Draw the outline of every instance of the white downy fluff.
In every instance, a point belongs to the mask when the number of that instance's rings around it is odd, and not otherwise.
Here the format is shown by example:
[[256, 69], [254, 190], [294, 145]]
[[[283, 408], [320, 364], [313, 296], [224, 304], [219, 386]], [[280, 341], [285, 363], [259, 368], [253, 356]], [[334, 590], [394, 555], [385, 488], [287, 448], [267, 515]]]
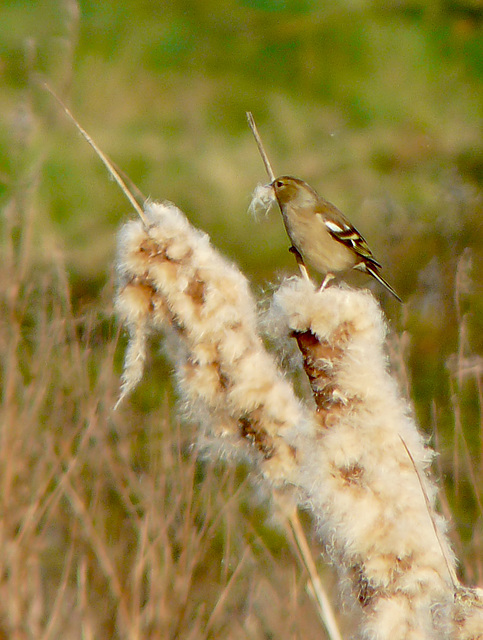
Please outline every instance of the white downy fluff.
[[[453, 599], [453, 587], [445, 556], [453, 567], [454, 560], [445, 536], [445, 524], [433, 510], [430, 516], [417, 473], [404, 445], [403, 440], [420, 472], [429, 501], [433, 506], [436, 489], [427, 474], [432, 455], [417, 430], [410, 412], [388, 370], [383, 348], [386, 331], [381, 311], [370, 293], [334, 287], [319, 291], [302, 279], [293, 279], [281, 287], [274, 297], [272, 311], [278, 323], [285, 322], [287, 331], [310, 332], [335, 355], [331, 363], [321, 362], [321, 367], [330, 380], [329, 391], [339, 401], [336, 412], [321, 416], [319, 437], [302, 445], [304, 465], [296, 481], [307, 491], [309, 507], [317, 517], [320, 533], [340, 571], [350, 580], [353, 593], [362, 604], [364, 637], [373, 639], [420, 640], [449, 638], [442, 626], [435, 624], [432, 611], [435, 607], [444, 606]], [[434, 531], [433, 521], [439, 529], [439, 541]]]
[[[200, 438], [210, 437], [223, 450], [249, 456], [272, 486], [293, 485], [302, 504], [313, 512], [328, 553], [340, 570], [342, 584], [348, 584], [352, 599], [360, 602], [360, 637], [373, 640], [481, 640], [482, 599], [479, 593], [461, 588], [455, 595], [451, 576], [455, 562], [445, 536], [445, 521], [433, 511], [436, 489], [428, 474], [432, 455], [418, 431], [409, 409], [388, 372], [383, 348], [386, 332], [383, 316], [371, 293], [339, 287], [316, 291], [311, 283], [294, 277], [284, 283], [274, 296], [268, 324], [287, 335], [309, 333], [314, 338], [313, 352], [306, 353], [306, 366], [321, 370], [320, 380], [314, 383], [314, 392], [321, 393], [326, 401], [316, 413], [300, 404], [291, 385], [277, 369], [257, 333], [256, 306], [244, 276], [213, 249], [207, 236], [194, 228], [174, 205], [149, 203], [144, 211], [150, 227], [132, 221], [123, 227], [119, 240], [118, 270], [120, 283], [116, 306], [130, 333], [121, 398], [136, 385], [142, 374], [148, 333], [164, 331], [183, 401], [202, 428]], [[265, 207], [273, 196], [262, 190], [254, 198]], [[429, 514], [420, 479], [431, 509]]]
[[276, 202], [275, 194], [273, 188], [268, 184], [258, 184], [252, 195], [252, 198], [248, 210], [249, 213], [256, 219], [263, 215], [267, 216], [271, 208]]
[[296, 452], [294, 441], [313, 426], [289, 384], [276, 368], [273, 358], [266, 352], [257, 331], [256, 305], [244, 276], [213, 249], [207, 236], [191, 226], [182, 212], [170, 203], [160, 204], [150, 203], [144, 212], [151, 225], [147, 228], [139, 221], [127, 223], [120, 233], [118, 268], [120, 280], [117, 308], [129, 328], [131, 339], [126, 356], [121, 399], [133, 388], [140, 378], [144, 361], [146, 336], [150, 331], [164, 329], [174, 343], [170, 348], [175, 360], [178, 383], [185, 405], [198, 420], [201, 416], [205, 434], [223, 435], [226, 444], [234, 444], [243, 451], [259, 455], [264, 474], [277, 484], [289, 482], [295, 464]]

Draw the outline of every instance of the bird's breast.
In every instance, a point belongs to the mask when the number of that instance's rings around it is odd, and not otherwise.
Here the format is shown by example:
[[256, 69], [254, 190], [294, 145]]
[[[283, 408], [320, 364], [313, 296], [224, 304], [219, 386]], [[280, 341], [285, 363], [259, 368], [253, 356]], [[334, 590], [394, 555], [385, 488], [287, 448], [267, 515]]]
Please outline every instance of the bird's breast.
[[312, 210], [306, 211], [300, 208], [293, 210], [288, 204], [282, 213], [285, 226], [291, 242], [309, 265], [322, 274], [345, 271], [353, 267], [356, 263], [356, 255], [342, 243], [331, 236], [321, 216], [315, 214]]

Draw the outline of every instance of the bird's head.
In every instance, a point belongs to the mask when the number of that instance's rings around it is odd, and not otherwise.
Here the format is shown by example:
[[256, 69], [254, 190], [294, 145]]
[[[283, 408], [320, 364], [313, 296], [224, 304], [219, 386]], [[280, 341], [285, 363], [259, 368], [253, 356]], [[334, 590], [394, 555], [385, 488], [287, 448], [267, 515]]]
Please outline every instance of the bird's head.
[[270, 184], [281, 207], [282, 206], [289, 204], [305, 207], [313, 205], [317, 202], [318, 196], [314, 189], [305, 182], [297, 178], [289, 176], [282, 176], [276, 179]]

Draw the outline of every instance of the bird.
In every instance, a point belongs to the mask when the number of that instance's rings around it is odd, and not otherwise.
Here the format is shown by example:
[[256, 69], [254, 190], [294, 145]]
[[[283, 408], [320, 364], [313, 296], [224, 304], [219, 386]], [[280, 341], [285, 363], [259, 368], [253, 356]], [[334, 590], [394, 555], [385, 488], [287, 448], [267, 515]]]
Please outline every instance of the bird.
[[365, 239], [341, 212], [332, 204], [324, 199], [308, 184], [302, 180], [291, 176], [281, 176], [273, 180], [270, 185], [280, 208], [284, 224], [292, 246], [290, 250], [294, 253], [302, 273], [308, 278], [305, 261], [326, 278], [319, 289], [323, 290], [336, 273], [342, 273], [355, 269], [369, 274], [383, 285], [399, 302], [403, 301], [378, 271], [383, 267], [375, 258]]

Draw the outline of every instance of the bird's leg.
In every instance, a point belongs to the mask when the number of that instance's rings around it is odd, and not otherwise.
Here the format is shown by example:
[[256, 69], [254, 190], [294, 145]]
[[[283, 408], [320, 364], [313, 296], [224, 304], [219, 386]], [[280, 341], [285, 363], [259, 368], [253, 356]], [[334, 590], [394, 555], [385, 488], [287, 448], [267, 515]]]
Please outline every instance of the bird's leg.
[[330, 281], [335, 278], [335, 275], [334, 274], [329, 272], [330, 273], [327, 273], [321, 285], [320, 286], [318, 291], [323, 291], [327, 286]]
[[300, 271], [302, 275], [307, 281], [312, 282], [309, 275], [306, 267], [302, 257], [299, 251], [293, 246], [291, 246], [289, 250], [292, 254], [293, 253], [296, 259]]

